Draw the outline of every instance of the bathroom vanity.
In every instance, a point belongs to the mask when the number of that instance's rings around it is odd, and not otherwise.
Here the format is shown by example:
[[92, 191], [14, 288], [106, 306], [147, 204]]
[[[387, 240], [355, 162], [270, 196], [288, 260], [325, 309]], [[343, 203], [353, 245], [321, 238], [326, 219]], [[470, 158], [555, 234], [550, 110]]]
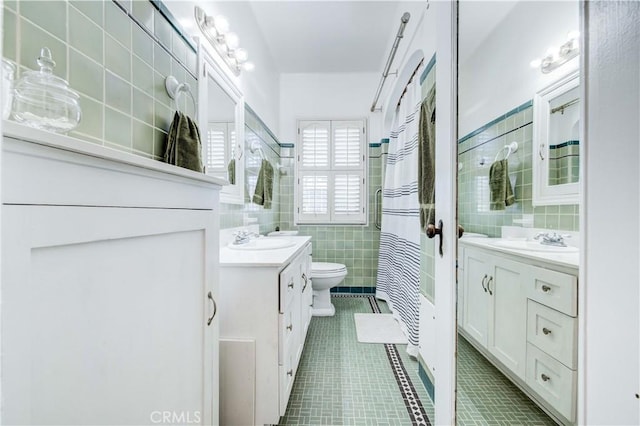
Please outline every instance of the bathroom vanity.
[[261, 237], [260, 241], [288, 241], [292, 244], [287, 247], [267, 249], [230, 248], [226, 245], [220, 249], [221, 274], [220, 347], [221, 352], [220, 365], [221, 374], [220, 395], [221, 424], [237, 424], [250, 425], [276, 424], [285, 412], [304, 345], [311, 318], [312, 292], [310, 276], [312, 250], [310, 237], [291, 236], [287, 237]]
[[222, 180], [160, 162], [7, 121], [3, 123], [2, 176], [2, 424], [147, 424], [161, 421], [165, 409], [193, 424], [218, 424], [218, 321], [215, 304], [218, 297], [218, 195]]
[[461, 284], [459, 298], [459, 333], [548, 413], [563, 424], [572, 424], [576, 423], [577, 347], [577, 294], [578, 253], [539, 252], [520, 250], [495, 246], [497, 239], [487, 238], [460, 239], [460, 270]]

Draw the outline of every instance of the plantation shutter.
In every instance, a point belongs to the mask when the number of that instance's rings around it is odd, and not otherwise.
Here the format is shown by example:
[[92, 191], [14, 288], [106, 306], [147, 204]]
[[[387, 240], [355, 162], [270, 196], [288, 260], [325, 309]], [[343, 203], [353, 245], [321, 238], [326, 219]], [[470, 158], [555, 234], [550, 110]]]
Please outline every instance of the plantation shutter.
[[365, 170], [365, 144], [364, 121], [300, 121], [299, 125], [297, 151], [297, 194], [296, 223], [335, 223], [339, 224], [356, 223], [366, 223], [365, 190], [366, 175]]
[[227, 143], [228, 135], [227, 123], [221, 122], [210, 122], [208, 124], [206, 144], [206, 173], [215, 176], [226, 177], [227, 169], [227, 165], [229, 158], [228, 148], [229, 144]]

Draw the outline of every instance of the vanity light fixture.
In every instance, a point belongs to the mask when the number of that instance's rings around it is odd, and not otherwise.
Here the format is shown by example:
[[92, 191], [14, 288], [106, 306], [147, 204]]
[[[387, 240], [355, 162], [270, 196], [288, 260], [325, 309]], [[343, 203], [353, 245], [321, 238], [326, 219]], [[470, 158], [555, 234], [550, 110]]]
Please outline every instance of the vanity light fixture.
[[530, 62], [531, 68], [540, 68], [541, 72], [546, 74], [551, 72], [575, 57], [579, 54], [579, 31], [570, 31], [567, 36], [567, 41], [558, 47], [552, 46], [548, 49], [545, 55], [542, 59], [536, 59]]
[[221, 15], [214, 17], [207, 15], [201, 7], [195, 5], [194, 12], [196, 21], [200, 29], [205, 37], [216, 51], [229, 67], [235, 75], [239, 75], [242, 70], [250, 71], [256, 68], [254, 64], [247, 61], [248, 57], [248, 52], [244, 49], [239, 47], [239, 39], [236, 33], [229, 32], [229, 24], [226, 18]]

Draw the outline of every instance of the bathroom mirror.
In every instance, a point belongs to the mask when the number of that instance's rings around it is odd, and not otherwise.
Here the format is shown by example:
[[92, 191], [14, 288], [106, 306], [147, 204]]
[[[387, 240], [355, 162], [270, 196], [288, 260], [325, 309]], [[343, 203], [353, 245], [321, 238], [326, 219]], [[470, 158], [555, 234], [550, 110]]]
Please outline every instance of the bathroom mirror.
[[202, 136], [203, 151], [203, 159], [206, 174], [229, 180], [229, 184], [222, 188], [220, 198], [221, 202], [235, 204], [244, 204], [243, 188], [244, 180], [243, 154], [244, 128], [244, 103], [243, 96], [231, 77], [227, 75], [204, 46], [201, 40], [198, 44], [199, 71], [198, 88], [200, 104], [199, 113], [199, 124]]
[[579, 130], [580, 100], [579, 73], [576, 71], [563, 77], [540, 91], [534, 97], [533, 126], [533, 205], [579, 204], [579, 166], [580, 134]]

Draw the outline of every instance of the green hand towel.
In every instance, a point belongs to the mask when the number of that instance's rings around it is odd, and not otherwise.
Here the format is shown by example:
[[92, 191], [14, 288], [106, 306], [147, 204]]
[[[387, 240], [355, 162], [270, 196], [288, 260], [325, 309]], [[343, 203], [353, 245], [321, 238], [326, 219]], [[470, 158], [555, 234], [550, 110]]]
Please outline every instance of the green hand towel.
[[254, 195], [252, 200], [256, 204], [261, 205], [266, 209], [271, 209], [271, 204], [273, 189], [273, 167], [265, 158], [262, 162], [257, 181]]
[[491, 165], [489, 173], [490, 194], [491, 198], [490, 206], [490, 210], [504, 210], [505, 206], [509, 206], [513, 204], [515, 200], [510, 180], [508, 174], [508, 161], [504, 159], [495, 162]]
[[228, 178], [230, 185], [234, 185], [236, 181], [236, 166], [235, 159], [231, 159], [229, 162], [228, 167]]
[[435, 86], [428, 93], [420, 108], [420, 117], [418, 133], [418, 192], [420, 208], [420, 221], [421, 229], [425, 230], [429, 224], [435, 224]]
[[201, 154], [202, 148], [199, 129], [196, 124], [192, 119], [177, 110], [169, 129], [168, 137], [164, 157], [164, 161], [168, 163], [199, 172], [203, 171], [202, 159]]

